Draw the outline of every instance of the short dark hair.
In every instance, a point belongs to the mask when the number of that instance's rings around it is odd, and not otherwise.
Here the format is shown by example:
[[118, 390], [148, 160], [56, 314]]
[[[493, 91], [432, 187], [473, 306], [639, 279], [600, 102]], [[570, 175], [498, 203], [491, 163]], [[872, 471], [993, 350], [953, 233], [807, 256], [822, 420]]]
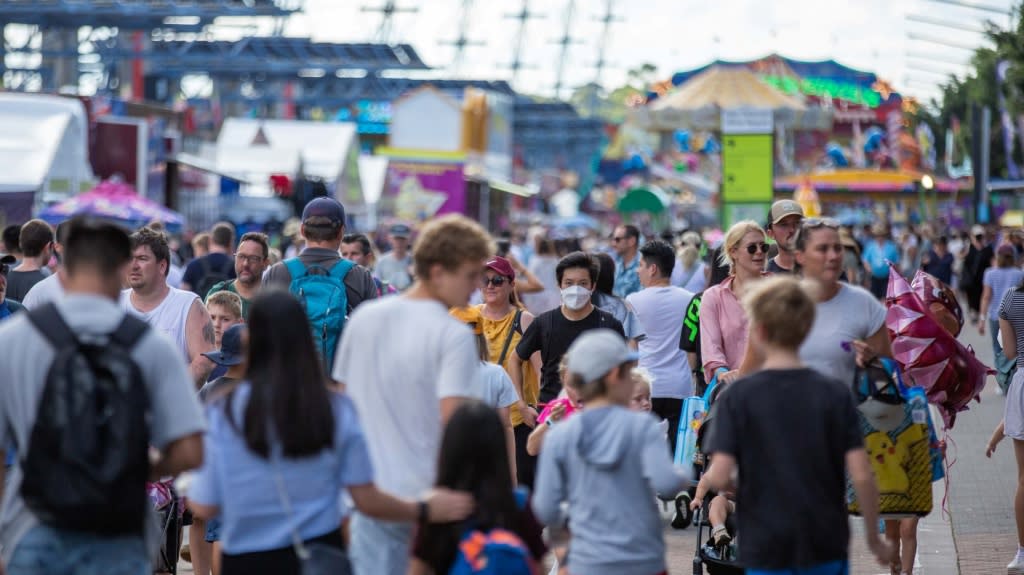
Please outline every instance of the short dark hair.
[[131, 243], [130, 250], [133, 252], [140, 247], [145, 246], [150, 248], [157, 261], [166, 261], [168, 264], [165, 275], [169, 272], [170, 266], [170, 253], [169, 246], [166, 234], [144, 226], [131, 235]]
[[639, 239], [640, 235], [639, 229], [635, 225], [627, 224], [622, 226], [626, 233], [626, 237], [629, 238]]
[[645, 243], [639, 250], [642, 257], [647, 264], [653, 264], [657, 266], [660, 275], [665, 278], [671, 277], [675, 262], [675, 254], [671, 245], [664, 241], [660, 240], [652, 240]]
[[214, 225], [211, 231], [211, 240], [213, 244], [224, 248], [231, 249], [234, 243], [235, 232], [235, 228], [230, 222], [219, 222]]
[[576, 268], [586, 269], [589, 273], [592, 284], [596, 285], [599, 271], [599, 265], [597, 261], [589, 255], [580, 251], [567, 254], [559, 261], [556, 267], [556, 275], [557, 281], [560, 287], [562, 281], [563, 275], [566, 270]]
[[21, 227], [15, 224], [5, 227], [2, 233], [2, 237], [5, 253], [10, 254], [20, 251], [20, 245], [19, 240]]
[[33, 258], [38, 257], [47, 246], [54, 241], [54, 232], [52, 227], [43, 220], [34, 219], [25, 223], [21, 228], [19, 236], [19, 244], [23, 254], [28, 258]]
[[327, 218], [318, 217], [314, 217], [301, 224], [302, 237], [308, 241], [317, 242], [327, 242], [337, 240], [344, 232], [344, 225], [335, 225], [328, 222]]
[[372, 250], [371, 242], [365, 234], [357, 233], [355, 234], [348, 234], [343, 237], [342, 242], [344, 244], [348, 244], [359, 243], [361, 246], [363, 255], [369, 255]]
[[92, 268], [95, 272], [104, 276], [114, 276], [120, 272], [121, 267], [131, 259], [132, 243], [126, 231], [115, 224], [79, 217], [69, 220], [63, 244], [64, 248], [63, 264], [68, 274], [74, 274], [83, 267]]
[[264, 259], [269, 258], [269, 239], [266, 234], [259, 232], [248, 232], [243, 235], [239, 241], [239, 245], [247, 241], [255, 242], [261, 246]]

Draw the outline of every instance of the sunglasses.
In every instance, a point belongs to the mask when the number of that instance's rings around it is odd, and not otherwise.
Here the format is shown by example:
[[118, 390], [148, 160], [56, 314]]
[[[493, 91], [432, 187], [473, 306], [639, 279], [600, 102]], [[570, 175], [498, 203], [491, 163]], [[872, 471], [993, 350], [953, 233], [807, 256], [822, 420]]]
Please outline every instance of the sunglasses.
[[795, 245], [800, 246], [803, 242], [808, 232], [814, 230], [822, 228], [827, 228], [835, 230], [839, 230], [841, 226], [840, 222], [832, 218], [806, 218], [801, 223], [794, 240]]
[[615, 237], [611, 238], [612, 243], [618, 243], [622, 241], [624, 241], [628, 239], [628, 237]]
[[486, 278], [486, 277], [481, 280], [484, 287], [492, 286], [499, 287], [505, 284], [509, 280], [503, 276], [493, 276], [495, 277]]
[[768, 253], [769, 249], [769, 244], [761, 242], [763, 243], [757, 243], [746, 246], [746, 251], [749, 255], [753, 255], [759, 251], [764, 254]]

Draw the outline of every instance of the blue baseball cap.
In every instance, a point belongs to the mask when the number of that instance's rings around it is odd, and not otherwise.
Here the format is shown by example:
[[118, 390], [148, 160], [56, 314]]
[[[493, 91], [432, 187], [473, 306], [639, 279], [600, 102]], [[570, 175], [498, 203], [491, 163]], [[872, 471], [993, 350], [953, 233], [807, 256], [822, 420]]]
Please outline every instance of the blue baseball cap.
[[246, 329], [245, 324], [237, 324], [230, 327], [222, 334], [221, 349], [214, 352], [203, 353], [203, 355], [218, 365], [228, 367], [235, 366], [243, 362], [242, 345], [242, 335]]
[[314, 199], [307, 204], [303, 210], [302, 215], [302, 221], [305, 225], [312, 218], [318, 218], [326, 220], [332, 227], [339, 227], [344, 225], [346, 216], [344, 208], [342, 204], [333, 198], [323, 196]]

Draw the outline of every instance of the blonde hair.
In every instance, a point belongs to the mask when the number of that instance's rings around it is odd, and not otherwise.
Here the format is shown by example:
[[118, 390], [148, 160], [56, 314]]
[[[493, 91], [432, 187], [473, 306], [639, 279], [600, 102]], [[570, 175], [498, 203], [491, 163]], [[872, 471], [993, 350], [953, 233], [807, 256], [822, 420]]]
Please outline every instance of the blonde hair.
[[207, 232], [202, 232], [195, 235], [191, 242], [193, 249], [198, 248], [205, 252], [208, 252], [210, 248], [211, 234]]
[[242, 302], [240, 296], [232, 292], [225, 290], [221, 290], [209, 295], [206, 300], [206, 306], [217, 305], [222, 307], [237, 318], [242, 320]]
[[692, 245], [686, 244], [678, 251], [678, 256], [685, 269], [689, 269], [692, 267], [699, 257], [699, 252], [697, 248]]
[[651, 390], [654, 380], [653, 375], [645, 368], [636, 367], [631, 370], [631, 377], [634, 384], [643, 384], [647, 386], [648, 392]]
[[737, 248], [747, 233], [754, 232], [759, 233], [762, 237], [766, 237], [765, 230], [756, 222], [752, 220], [744, 220], [734, 224], [726, 233], [723, 241], [720, 259], [721, 264], [729, 266], [730, 272], [733, 272], [734, 263], [729, 253], [733, 249]]
[[773, 345], [794, 351], [800, 347], [813, 326], [816, 312], [815, 298], [800, 280], [790, 276], [776, 276], [758, 282], [744, 297], [743, 305], [751, 323], [751, 329], [759, 329], [765, 340]]
[[453, 271], [466, 262], [479, 263], [496, 253], [496, 246], [489, 234], [476, 222], [462, 215], [451, 214], [431, 221], [423, 228], [413, 249], [413, 258], [415, 274], [422, 279], [428, 278], [432, 267], [437, 264], [447, 271]]

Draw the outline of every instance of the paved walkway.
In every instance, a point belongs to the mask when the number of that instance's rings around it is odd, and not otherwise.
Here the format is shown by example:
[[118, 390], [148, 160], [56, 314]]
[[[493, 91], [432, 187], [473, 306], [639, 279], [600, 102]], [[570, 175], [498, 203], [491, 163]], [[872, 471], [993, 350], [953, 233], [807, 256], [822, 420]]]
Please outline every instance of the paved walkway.
[[[943, 502], [946, 492], [944, 482], [933, 483], [934, 511], [920, 522], [917, 573], [929, 575], [998, 575], [1004, 573], [1016, 550], [1016, 529], [1013, 514], [1013, 503], [1016, 481], [1016, 466], [1011, 442], [1005, 439], [991, 460], [984, 457], [984, 450], [989, 436], [1002, 417], [1004, 399], [995, 393], [996, 382], [991, 377], [979, 403], [972, 403], [969, 411], [960, 414], [950, 434], [951, 441], [948, 453], [953, 464], [945, 507], [948, 513], [943, 513]], [[670, 574], [695, 574], [692, 562], [696, 545], [694, 528], [676, 532], [668, 526], [666, 513], [666, 536]], [[851, 571], [852, 575], [879, 575], [888, 573], [888, 569], [874, 563], [863, 539], [863, 524], [859, 518], [852, 518]], [[992, 364], [992, 353], [988, 337], [979, 336], [975, 328], [966, 327], [960, 340], [973, 346], [981, 361]]]

